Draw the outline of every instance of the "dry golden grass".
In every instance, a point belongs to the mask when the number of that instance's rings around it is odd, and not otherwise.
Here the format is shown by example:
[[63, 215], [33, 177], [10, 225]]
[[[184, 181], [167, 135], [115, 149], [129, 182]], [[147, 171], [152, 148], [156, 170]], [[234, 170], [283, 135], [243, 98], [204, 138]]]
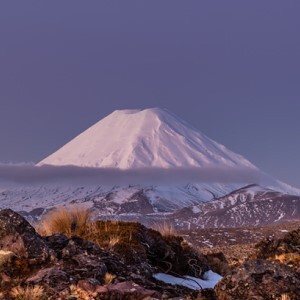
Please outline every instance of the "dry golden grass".
[[72, 285], [68, 288], [70, 288], [71, 295], [75, 297], [75, 299], [86, 300], [95, 299], [90, 296], [93, 296], [89, 292], [84, 290], [79, 287], [75, 286], [77, 285]]
[[6, 262], [10, 261], [13, 256], [15, 255], [14, 253], [10, 251], [0, 250], [0, 267], [6, 263]]
[[108, 284], [112, 283], [112, 282], [116, 276], [117, 275], [114, 275], [110, 273], [106, 272], [104, 278], [104, 283], [106, 284]]
[[161, 233], [162, 236], [167, 237], [176, 236], [176, 231], [172, 223], [167, 222], [163, 222], [156, 225], [153, 229], [154, 229]]
[[299, 264], [300, 264], [300, 254], [298, 253], [286, 253], [279, 255], [275, 255], [275, 260], [277, 260], [281, 262], [282, 263], [287, 264], [293, 262]]
[[51, 211], [43, 217], [41, 221], [37, 224], [35, 226], [37, 232], [42, 235], [50, 235], [56, 233], [60, 233], [70, 235], [75, 232], [79, 233], [81, 229], [85, 228], [90, 221], [90, 213], [87, 209], [82, 207], [75, 206], [70, 208], [61, 207]]
[[281, 300], [290, 300], [291, 299], [289, 295], [285, 293], [286, 294], [282, 294], [281, 296]]
[[45, 297], [43, 288], [39, 286], [34, 286], [32, 287], [28, 286], [25, 288], [23, 288], [19, 286], [18, 286], [16, 287], [15, 287], [11, 290], [10, 295], [13, 299], [22, 300], [40, 300], [44, 298]]
[[117, 244], [119, 243], [121, 239], [120, 236], [111, 236], [110, 238], [109, 236], [108, 247], [108, 248], [112, 248]]

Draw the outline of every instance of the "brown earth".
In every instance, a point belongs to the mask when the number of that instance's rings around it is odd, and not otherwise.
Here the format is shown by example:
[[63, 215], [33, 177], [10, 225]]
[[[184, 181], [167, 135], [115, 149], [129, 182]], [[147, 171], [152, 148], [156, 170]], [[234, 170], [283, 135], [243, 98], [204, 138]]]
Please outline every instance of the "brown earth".
[[265, 239], [280, 239], [288, 232], [296, 229], [300, 227], [300, 220], [291, 222], [273, 225], [253, 227], [227, 228], [217, 228], [199, 229], [179, 231], [178, 234], [185, 239], [195, 247], [199, 249], [203, 253], [210, 253], [223, 252], [229, 263], [235, 265], [245, 260], [249, 256], [256, 251], [255, 245]]

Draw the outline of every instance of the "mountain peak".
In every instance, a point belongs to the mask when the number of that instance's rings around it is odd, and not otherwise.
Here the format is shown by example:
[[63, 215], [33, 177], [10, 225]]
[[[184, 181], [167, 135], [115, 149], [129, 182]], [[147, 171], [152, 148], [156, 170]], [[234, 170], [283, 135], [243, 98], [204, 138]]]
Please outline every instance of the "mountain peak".
[[136, 109], [116, 110], [76, 137], [57, 151], [39, 163], [38, 165], [48, 164], [53, 165], [72, 165], [90, 167], [108, 167], [124, 169], [146, 167], [158, 167], [162, 168], [177, 167], [246, 167], [255, 168], [251, 163], [239, 155], [234, 153], [207, 137], [190, 125], [172, 113], [164, 109], [156, 108], [149, 108], [141, 110]]
[[156, 107], [151, 107], [153, 108], [139, 109], [125, 109], [117, 110], [113, 111], [113, 114], [129, 114], [146, 113], [151, 113], [159, 115], [159, 114], [167, 112], [165, 111], [167, 110]]
[[149, 121], [149, 119], [154, 118], [162, 119], [166, 117], [172, 117], [178, 119], [178, 117], [166, 109], [162, 109], [157, 107], [152, 107], [154, 108], [138, 109], [130, 109], [116, 110], [112, 112], [109, 116], [122, 117], [133, 118], [137, 118], [135, 119], [139, 120], [147, 118]]

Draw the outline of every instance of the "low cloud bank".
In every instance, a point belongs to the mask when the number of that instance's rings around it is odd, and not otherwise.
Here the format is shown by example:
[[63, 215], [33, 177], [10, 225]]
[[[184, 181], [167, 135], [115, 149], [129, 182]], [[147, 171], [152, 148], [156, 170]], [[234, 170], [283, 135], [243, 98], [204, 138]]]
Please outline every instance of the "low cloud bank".
[[243, 169], [230, 167], [226, 168], [219, 168], [215, 167], [209, 168], [142, 168], [127, 170], [108, 168], [94, 168], [70, 166], [52, 166], [48, 165], [38, 166], [22, 164], [14, 165], [10, 165], [0, 164], [0, 183], [14, 183], [30, 185], [35, 184], [88, 184], [113, 185], [136, 184], [172, 184], [196, 182], [243, 183], [260, 183], [262, 176], [260, 172], [254, 169], [246, 168]]

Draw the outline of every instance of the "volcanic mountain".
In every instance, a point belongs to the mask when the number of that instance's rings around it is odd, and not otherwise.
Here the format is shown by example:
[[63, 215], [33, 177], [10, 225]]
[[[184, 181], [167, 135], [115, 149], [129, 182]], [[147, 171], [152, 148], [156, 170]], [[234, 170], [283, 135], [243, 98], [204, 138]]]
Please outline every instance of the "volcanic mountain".
[[255, 168], [252, 164], [241, 156], [232, 152], [204, 135], [190, 125], [169, 112], [158, 108], [138, 110], [117, 110], [94, 125], [76, 137], [56, 152], [40, 162], [39, 165], [47, 164], [52, 165], [73, 165], [85, 167], [109, 167], [125, 169], [145, 167], [157, 167], [161, 168], [178, 167], [211, 167], [215, 166], [222, 167], [244, 167]]
[[[210, 139], [192, 126], [166, 110], [155, 108], [141, 110], [119, 110], [115, 111], [76, 137], [54, 153], [37, 164], [38, 168], [46, 165], [57, 166], [74, 166], [86, 168], [125, 170], [153, 169], [164, 170], [197, 169], [203, 172], [207, 170], [249, 170], [260, 175], [259, 182], [238, 180], [229, 182], [220, 180], [197, 181], [181, 183], [139, 184], [132, 182], [128, 185], [113, 185], [109, 186], [102, 183], [90, 185], [79, 184], [69, 185], [64, 184], [56, 185], [52, 184], [44, 185], [34, 189], [26, 186], [5, 190], [0, 197], [0, 207], [5, 205], [23, 212], [24, 214], [31, 213], [29, 208], [39, 208], [43, 210], [34, 210], [34, 213], [59, 205], [70, 203], [84, 203], [93, 209], [96, 217], [116, 217], [126, 219], [140, 220], [146, 223], [148, 219], [152, 221], [158, 217], [175, 214], [179, 224], [183, 224], [180, 215], [189, 220], [193, 215], [186, 216], [186, 211], [199, 217], [204, 209], [209, 210], [211, 215], [214, 207], [218, 210], [218, 217], [223, 217], [221, 212], [224, 203], [230, 206], [233, 192], [236, 200], [241, 190], [243, 194], [243, 199], [247, 199], [247, 194], [251, 193], [251, 203], [256, 199], [263, 200], [263, 195], [268, 195], [268, 203], [272, 202], [272, 195], [276, 195], [277, 203], [289, 195], [295, 200], [297, 210], [300, 203], [300, 198], [294, 195], [300, 195], [300, 191], [266, 175], [251, 163], [240, 155], [234, 153], [222, 145]], [[292, 218], [291, 209], [284, 210], [280, 219]], [[220, 204], [204, 206], [206, 202], [211, 200]], [[227, 224], [228, 222], [215, 221], [215, 224]], [[255, 184], [255, 189], [243, 188]], [[255, 224], [259, 225], [260, 221], [255, 220]], [[239, 226], [237, 220], [233, 226]], [[210, 221], [205, 222], [212, 226]]]

